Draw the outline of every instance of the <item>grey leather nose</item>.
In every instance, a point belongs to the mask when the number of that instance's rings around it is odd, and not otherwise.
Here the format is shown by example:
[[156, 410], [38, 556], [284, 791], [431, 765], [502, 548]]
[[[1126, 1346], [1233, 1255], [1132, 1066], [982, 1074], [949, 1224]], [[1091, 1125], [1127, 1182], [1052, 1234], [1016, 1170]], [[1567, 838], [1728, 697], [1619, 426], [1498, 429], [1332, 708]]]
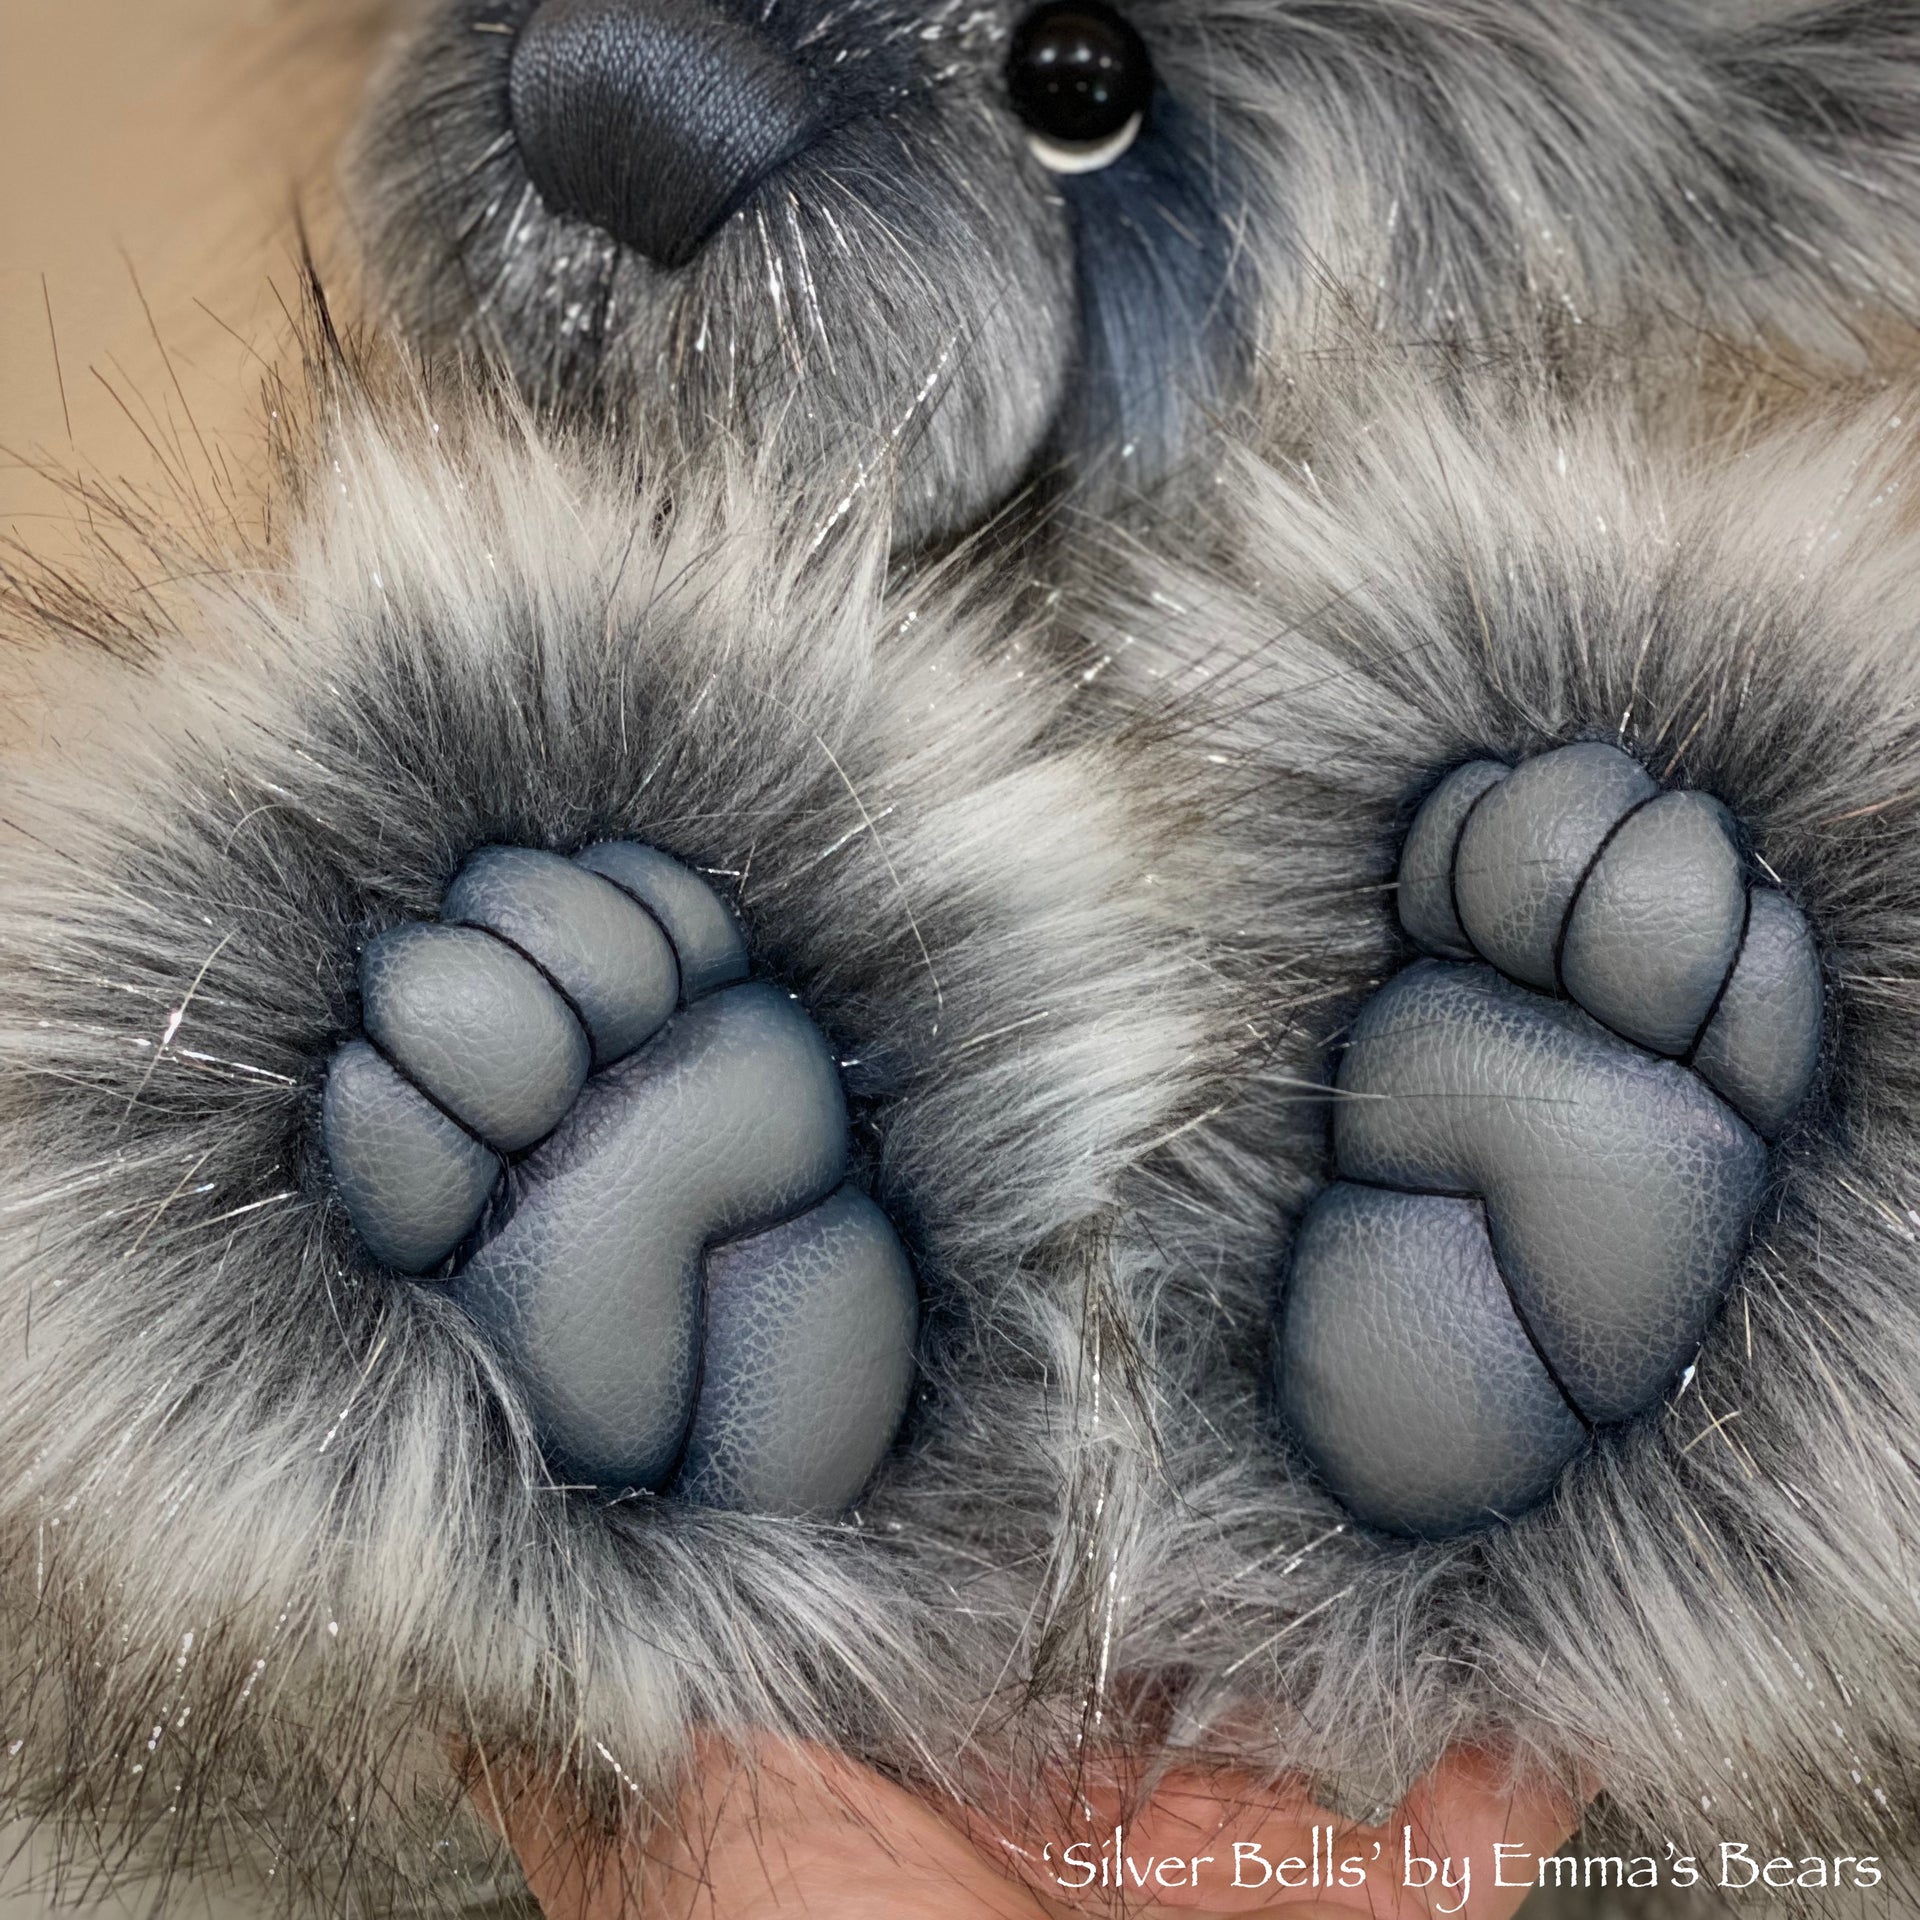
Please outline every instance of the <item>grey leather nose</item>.
[[768, 176], [805, 149], [823, 128], [808, 76], [762, 33], [717, 11], [709, 0], [543, 0], [521, 31], [510, 62], [509, 95], [513, 128], [528, 175], [550, 210], [589, 221], [664, 268], [681, 267]]

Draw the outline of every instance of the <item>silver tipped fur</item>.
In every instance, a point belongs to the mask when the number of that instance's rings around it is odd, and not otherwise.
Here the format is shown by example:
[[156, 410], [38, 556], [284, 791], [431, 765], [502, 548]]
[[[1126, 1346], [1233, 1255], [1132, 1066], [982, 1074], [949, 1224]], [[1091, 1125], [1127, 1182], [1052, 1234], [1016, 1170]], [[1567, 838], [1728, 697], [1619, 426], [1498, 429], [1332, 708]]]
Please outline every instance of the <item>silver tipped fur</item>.
[[[376, 395], [334, 364], [274, 550], [186, 547], [122, 522], [118, 548], [152, 588], [109, 600], [27, 571], [6, 580], [16, 690], [37, 716], [0, 773], [0, 1145], [9, 1174], [0, 1238], [0, 1590], [11, 1650], [0, 1692], [8, 1804], [166, 1867], [257, 1850], [284, 1898], [334, 1916], [457, 1906], [478, 1841], [455, 1778], [460, 1754], [558, 1767], [612, 1818], [661, 1809], [693, 1726], [819, 1735], [942, 1791], [990, 1751], [1003, 1771], [1028, 1759], [1015, 1705], [1075, 1717], [1103, 1658], [1107, 1513], [1131, 1517], [1141, 1454], [1116, 1277], [1114, 1207], [1129, 1160], [1189, 1114], [1211, 1041], [1205, 976], [1155, 920], [1151, 877], [1176, 818], [1149, 819], [1112, 743], [1045, 748], [1075, 694], [992, 597], [881, 596], [885, 536], [786, 525], [745, 474], [639, 485], [620, 455], [543, 439], [512, 409], [395, 382]], [[761, 972], [793, 989], [837, 1047], [854, 1115], [856, 1173], [909, 1241], [926, 1303], [925, 1371], [905, 1438], [846, 1525], [572, 1498], [548, 1482], [515, 1388], [449, 1303], [366, 1265], [327, 1186], [315, 1137], [321, 1067], [351, 1022], [355, 952], [380, 927], [427, 914], [468, 851], [492, 841], [571, 848], [616, 835], [671, 849], [735, 899]]]
[[[1605, 1786], [1614, 1817], [1649, 1844], [1710, 1851], [1725, 1836], [1809, 1855], [1920, 1852], [1920, 1630], [1911, 1577], [1920, 1538], [1920, 865], [1920, 529], [1910, 497], [1920, 458], [1913, 409], [1891, 402], [1687, 454], [1652, 453], [1616, 415], [1567, 415], [1514, 383], [1450, 398], [1389, 369], [1338, 408], [1311, 468], [1245, 451], [1223, 460], [1212, 514], [1157, 551], [1108, 542], [1097, 634], [1122, 671], [1190, 723], [1196, 760], [1218, 763], [1220, 838], [1181, 906], [1213, 924], [1249, 995], [1256, 1044], [1238, 1109], [1178, 1143], [1165, 1197], [1187, 1203], [1181, 1281], [1158, 1302], [1159, 1431], [1177, 1490], [1119, 1581], [1131, 1601], [1118, 1662], [1150, 1698], [1169, 1692], [1174, 1747], [1387, 1800], [1452, 1742], [1510, 1750], [1516, 1769]], [[1731, 1299], [1665, 1414], [1585, 1456], [1537, 1511], [1476, 1541], [1397, 1543], [1362, 1532], [1275, 1437], [1259, 1379], [1290, 1225], [1326, 1177], [1326, 1049], [1372, 991], [1410, 957], [1396, 930], [1390, 881], [1414, 809], [1448, 769], [1585, 737], [1618, 740], [1662, 777], [1717, 795], [1750, 830], [1757, 866], [1804, 906], [1825, 954], [1832, 1001], [1824, 1084], [1781, 1148], [1775, 1185]]]

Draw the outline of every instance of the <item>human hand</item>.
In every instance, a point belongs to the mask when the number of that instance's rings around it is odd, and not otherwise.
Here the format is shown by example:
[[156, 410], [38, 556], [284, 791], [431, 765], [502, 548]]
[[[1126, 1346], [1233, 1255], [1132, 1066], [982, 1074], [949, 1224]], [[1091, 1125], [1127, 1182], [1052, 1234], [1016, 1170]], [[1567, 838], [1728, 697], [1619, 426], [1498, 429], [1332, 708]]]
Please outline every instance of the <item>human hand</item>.
[[[1510, 1790], [1497, 1766], [1474, 1753], [1448, 1755], [1380, 1828], [1357, 1828], [1285, 1789], [1261, 1788], [1230, 1775], [1183, 1773], [1168, 1779], [1125, 1827], [1126, 1889], [1073, 1886], [1084, 1870], [1066, 1863], [1066, 1848], [1078, 1842], [1073, 1861], [1111, 1859], [1119, 1796], [1104, 1810], [1095, 1798], [1072, 1834], [1015, 1841], [823, 1748], [759, 1741], [746, 1756], [711, 1737], [701, 1741], [675, 1833], [652, 1841], [601, 1842], [586, 1834], [573, 1810], [549, 1788], [483, 1789], [483, 1810], [513, 1847], [548, 1920], [791, 1920], [810, 1913], [845, 1920], [1138, 1920], [1262, 1920], [1342, 1920], [1358, 1911], [1379, 1920], [1508, 1920], [1530, 1889], [1495, 1886], [1493, 1845], [1504, 1840], [1537, 1855], [1553, 1852], [1578, 1823], [1579, 1809], [1546, 1789]], [[1367, 1870], [1357, 1885], [1288, 1888], [1249, 1885], [1257, 1869], [1236, 1875], [1236, 1842], [1270, 1863], [1359, 1859]], [[1418, 1857], [1472, 1862], [1470, 1885], [1404, 1886], [1403, 1850], [1409, 1843]]]

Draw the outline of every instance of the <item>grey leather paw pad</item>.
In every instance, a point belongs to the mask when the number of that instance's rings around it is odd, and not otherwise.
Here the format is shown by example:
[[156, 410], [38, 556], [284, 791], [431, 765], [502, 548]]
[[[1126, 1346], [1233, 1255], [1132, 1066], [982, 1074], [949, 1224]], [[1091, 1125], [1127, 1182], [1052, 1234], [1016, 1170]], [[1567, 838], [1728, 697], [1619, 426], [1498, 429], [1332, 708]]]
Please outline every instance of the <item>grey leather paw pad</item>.
[[1283, 1416], [1325, 1484], [1366, 1525], [1418, 1537], [1448, 1537], [1511, 1518], [1542, 1499], [1594, 1435], [1657, 1407], [1711, 1327], [1742, 1257], [1768, 1177], [1768, 1147], [1805, 1099], [1819, 1059], [1823, 993], [1820, 961], [1804, 916], [1781, 892], [1750, 882], [1729, 815], [1703, 793], [1662, 790], [1630, 756], [1607, 744], [1582, 742], [1509, 767], [1480, 761], [1455, 771], [1426, 802], [1407, 837], [1398, 878], [1401, 924], [1426, 955], [1396, 976], [1361, 1011], [1337, 1073], [1333, 1134], [1336, 1180], [1313, 1202], [1298, 1235], [1274, 1333], [1277, 1396]]
[[838, 1069], [822, 1035], [790, 996], [750, 976], [747, 948], [729, 909], [693, 871], [648, 846], [604, 842], [571, 859], [527, 848], [484, 848], [462, 866], [434, 922], [402, 924], [370, 941], [359, 963], [364, 1036], [338, 1049], [321, 1102], [324, 1142], [337, 1192], [377, 1262], [447, 1291], [487, 1333], [523, 1390], [556, 1475], [603, 1490], [652, 1489], [711, 1506], [784, 1514], [837, 1514], [871, 1478], [899, 1428], [912, 1382], [919, 1310], [911, 1266], [886, 1216], [847, 1182], [849, 1127]]

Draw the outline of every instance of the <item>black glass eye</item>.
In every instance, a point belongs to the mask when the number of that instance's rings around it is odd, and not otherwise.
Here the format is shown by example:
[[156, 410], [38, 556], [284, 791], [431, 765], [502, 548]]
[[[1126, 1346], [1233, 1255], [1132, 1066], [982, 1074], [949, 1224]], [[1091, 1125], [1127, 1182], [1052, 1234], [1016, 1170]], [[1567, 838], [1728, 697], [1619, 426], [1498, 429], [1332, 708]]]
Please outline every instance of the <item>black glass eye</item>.
[[1050, 157], [1045, 149], [1103, 149], [1137, 127], [1149, 107], [1154, 85], [1151, 58], [1139, 34], [1117, 11], [1100, 0], [1048, 0], [1028, 13], [1013, 34], [1006, 74], [1013, 105], [1034, 138], [1043, 159]]

